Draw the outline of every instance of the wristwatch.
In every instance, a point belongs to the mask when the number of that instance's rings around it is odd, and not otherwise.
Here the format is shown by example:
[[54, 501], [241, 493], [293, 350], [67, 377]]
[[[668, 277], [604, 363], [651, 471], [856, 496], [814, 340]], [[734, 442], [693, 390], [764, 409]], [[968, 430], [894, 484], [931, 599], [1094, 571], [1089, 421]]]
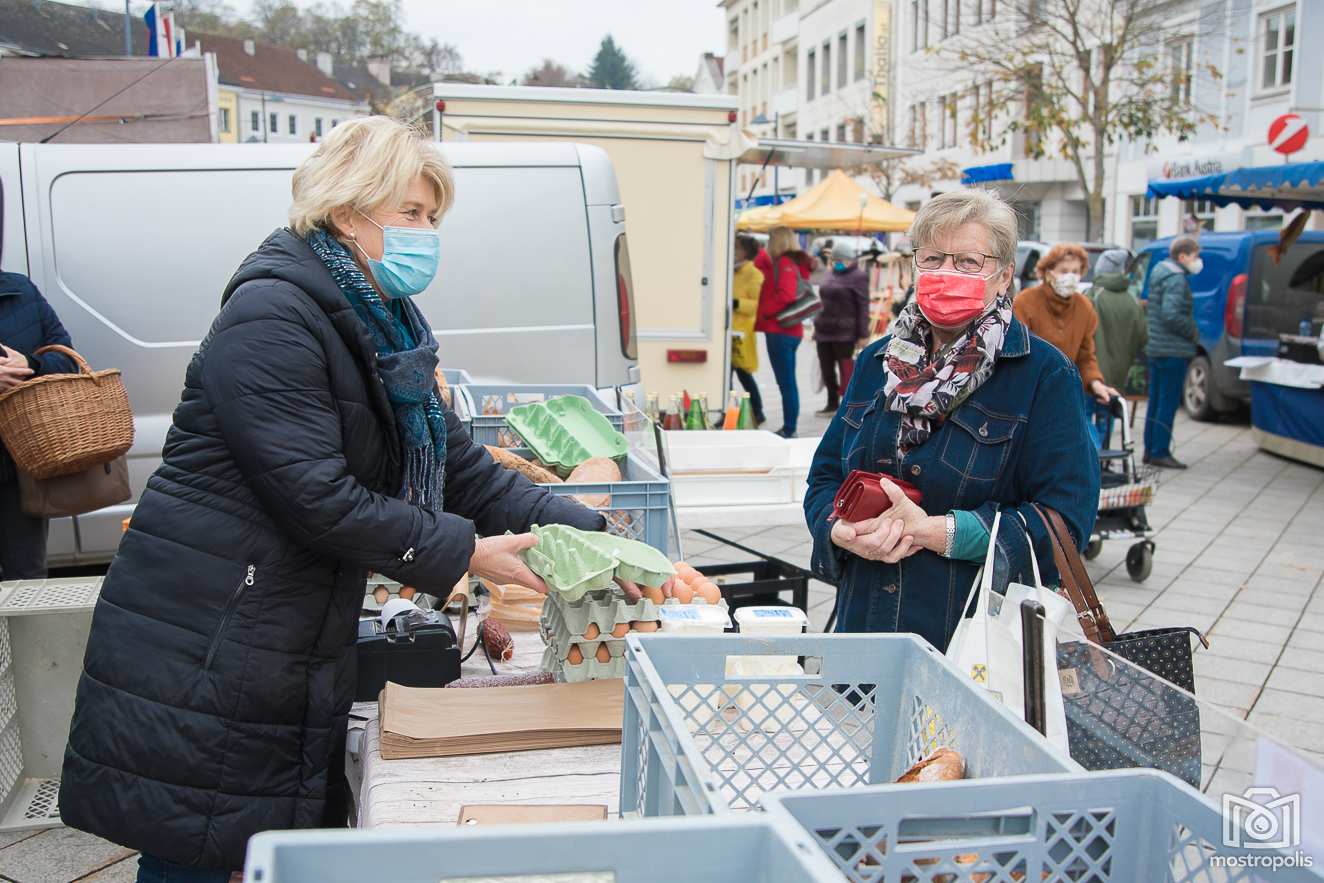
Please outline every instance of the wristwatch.
[[943, 556], [950, 558], [953, 552], [956, 530], [956, 522], [955, 515], [950, 512], [945, 515], [946, 531], [945, 543]]

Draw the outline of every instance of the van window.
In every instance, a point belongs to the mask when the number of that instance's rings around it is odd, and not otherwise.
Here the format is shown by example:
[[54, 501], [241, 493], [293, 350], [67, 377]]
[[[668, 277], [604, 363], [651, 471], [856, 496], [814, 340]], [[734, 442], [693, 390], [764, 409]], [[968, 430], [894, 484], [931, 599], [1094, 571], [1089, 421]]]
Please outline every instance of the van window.
[[1140, 253], [1133, 258], [1128, 270], [1128, 291], [1134, 297], [1140, 300], [1152, 264], [1157, 256], [1156, 252], [1145, 251]]
[[1324, 318], [1324, 243], [1298, 243], [1289, 248], [1278, 263], [1274, 263], [1269, 244], [1258, 245], [1255, 250], [1245, 312], [1246, 338], [1276, 340], [1279, 334], [1296, 333], [1302, 320], [1307, 319], [1317, 322]]

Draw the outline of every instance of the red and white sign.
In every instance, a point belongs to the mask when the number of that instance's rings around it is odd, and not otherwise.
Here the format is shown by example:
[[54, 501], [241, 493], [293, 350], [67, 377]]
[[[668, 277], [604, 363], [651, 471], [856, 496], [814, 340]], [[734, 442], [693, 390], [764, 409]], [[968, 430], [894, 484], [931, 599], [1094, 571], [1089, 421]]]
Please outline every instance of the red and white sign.
[[1294, 113], [1286, 113], [1276, 118], [1270, 125], [1268, 132], [1268, 144], [1275, 151], [1285, 155], [1290, 155], [1302, 149], [1305, 145], [1309, 137], [1309, 130], [1305, 121], [1298, 115]]

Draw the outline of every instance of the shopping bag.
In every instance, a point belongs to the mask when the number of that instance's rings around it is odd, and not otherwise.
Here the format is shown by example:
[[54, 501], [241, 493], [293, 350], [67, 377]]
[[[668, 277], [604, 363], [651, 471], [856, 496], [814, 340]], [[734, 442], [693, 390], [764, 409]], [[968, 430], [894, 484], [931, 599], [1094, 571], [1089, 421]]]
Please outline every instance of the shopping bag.
[[1032, 545], [1030, 551], [1034, 585], [1011, 583], [1005, 595], [993, 591], [994, 556], [1002, 512], [995, 514], [984, 565], [976, 578], [962, 610], [967, 610], [975, 602], [974, 614], [959, 621], [946, 655], [964, 672], [1021, 719], [1025, 719], [1024, 686], [1025, 647], [1019, 607], [1024, 600], [1036, 600], [1045, 607], [1043, 643], [1046, 727], [1045, 737], [1065, 753], [1068, 749], [1065, 709], [1055, 665], [1057, 640], [1063, 625], [1075, 619], [1071, 603], [1043, 585]]
[[127, 501], [132, 497], [126, 458], [121, 455], [107, 462], [72, 473], [43, 479], [36, 478], [19, 469], [18, 474], [19, 495], [21, 507], [25, 514], [38, 518], [54, 518], [80, 515]]

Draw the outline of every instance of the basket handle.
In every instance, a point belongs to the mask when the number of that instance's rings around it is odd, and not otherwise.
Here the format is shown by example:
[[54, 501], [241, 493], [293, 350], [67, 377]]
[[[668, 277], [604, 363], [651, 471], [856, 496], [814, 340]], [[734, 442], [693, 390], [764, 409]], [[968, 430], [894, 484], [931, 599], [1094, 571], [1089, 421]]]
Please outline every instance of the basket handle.
[[57, 344], [53, 344], [40, 347], [34, 351], [32, 355], [40, 355], [47, 352], [57, 352], [71, 358], [79, 367], [80, 373], [90, 375], [99, 385], [100, 379], [96, 377], [94, 372], [87, 361], [77, 352], [72, 348]]

